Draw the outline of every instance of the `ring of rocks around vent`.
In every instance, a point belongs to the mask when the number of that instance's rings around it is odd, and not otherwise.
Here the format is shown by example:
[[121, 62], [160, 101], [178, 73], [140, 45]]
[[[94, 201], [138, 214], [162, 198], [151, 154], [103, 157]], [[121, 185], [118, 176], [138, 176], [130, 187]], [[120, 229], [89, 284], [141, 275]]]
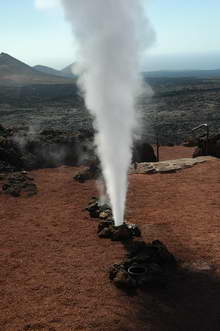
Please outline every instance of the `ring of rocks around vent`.
[[100, 238], [108, 238], [112, 240], [113, 241], [124, 241], [132, 239], [134, 237], [140, 237], [141, 233], [137, 225], [128, 223], [124, 223], [123, 225], [116, 227], [113, 220], [111, 208], [107, 204], [101, 205], [100, 205], [98, 200], [95, 196], [90, 201], [87, 208], [86, 209], [89, 213], [91, 218], [95, 218], [100, 220], [99, 224], [98, 225], [97, 233]]
[[149, 243], [136, 239], [135, 241], [133, 237], [140, 237], [141, 235], [140, 229], [134, 224], [125, 223], [119, 227], [115, 227], [113, 221], [111, 208], [107, 204], [101, 205], [96, 197], [93, 197], [90, 201], [86, 209], [89, 213], [91, 217], [99, 220], [97, 233], [100, 238], [108, 238], [114, 241], [121, 241], [128, 253], [124, 261], [118, 264], [114, 264], [109, 271], [109, 279], [118, 287], [124, 289], [136, 289], [145, 286], [155, 286], [157, 287], [166, 284], [169, 273], [173, 271], [176, 268], [177, 264], [175, 257], [171, 254], [163, 243], [158, 240]]

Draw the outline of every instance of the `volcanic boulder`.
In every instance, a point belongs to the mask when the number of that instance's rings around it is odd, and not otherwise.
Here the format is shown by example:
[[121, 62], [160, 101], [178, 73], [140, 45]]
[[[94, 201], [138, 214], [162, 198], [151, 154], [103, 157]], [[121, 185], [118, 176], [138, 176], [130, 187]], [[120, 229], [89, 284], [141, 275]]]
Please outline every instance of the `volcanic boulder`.
[[135, 288], [145, 286], [149, 287], [154, 286], [159, 286], [164, 285], [167, 281], [168, 274], [175, 269], [177, 264], [174, 256], [171, 254], [163, 243], [157, 240], [150, 243], [146, 243], [142, 241], [128, 242], [126, 247], [128, 250], [128, 257], [123, 262], [119, 264], [115, 264], [110, 268], [109, 277], [114, 283], [118, 287], [127, 289], [130, 288]]
[[81, 170], [74, 175], [73, 179], [81, 183], [83, 183], [87, 180], [96, 179], [98, 179], [101, 175], [100, 163], [96, 160], [92, 160], [94, 161], [89, 161], [89, 166], [82, 170]]
[[98, 218], [102, 220], [106, 220], [108, 219], [112, 220], [112, 213], [111, 208], [107, 203], [105, 204], [100, 204], [99, 200], [95, 197], [92, 197], [88, 204], [88, 206], [84, 209], [87, 210], [89, 213], [91, 218]]
[[132, 158], [132, 162], [134, 163], [135, 162], [139, 163], [144, 162], [155, 162], [157, 161], [156, 157], [154, 153], [153, 147], [145, 141], [143, 140], [139, 140], [134, 142]]
[[33, 183], [33, 178], [29, 176], [24, 172], [20, 172], [22, 173], [15, 173], [11, 174], [6, 178], [6, 182], [2, 185], [2, 189], [4, 193], [9, 194], [15, 197], [17, 197], [24, 193], [28, 196], [32, 196], [36, 194], [37, 194], [37, 187], [35, 183]]
[[218, 135], [211, 136], [208, 140], [208, 143], [206, 137], [201, 137], [198, 141], [198, 145], [193, 153], [193, 156], [194, 158], [200, 156], [209, 155], [220, 158], [220, 134], [216, 134]]

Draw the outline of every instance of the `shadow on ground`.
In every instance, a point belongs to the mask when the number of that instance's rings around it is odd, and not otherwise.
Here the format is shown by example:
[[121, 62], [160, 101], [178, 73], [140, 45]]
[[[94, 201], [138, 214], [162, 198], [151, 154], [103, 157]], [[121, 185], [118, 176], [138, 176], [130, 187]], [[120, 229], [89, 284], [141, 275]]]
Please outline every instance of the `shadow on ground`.
[[146, 322], [146, 326], [150, 324], [156, 327], [151, 330], [176, 331], [187, 331], [185, 330], [194, 331], [200, 330], [205, 331], [220, 331], [220, 316], [219, 312], [220, 302], [220, 280], [213, 276], [204, 272], [195, 272], [179, 271], [170, 281], [167, 288], [163, 290], [140, 291], [141, 304], [138, 304], [137, 315], [137, 319]]
[[[194, 262], [180, 264], [176, 271], [170, 273], [165, 287], [161, 288], [151, 288], [139, 289], [137, 293], [131, 295], [135, 296], [133, 303], [135, 319], [138, 322], [136, 326], [138, 330], [151, 331], [220, 331], [220, 279], [215, 272], [215, 268], [204, 263], [195, 255]], [[170, 228], [169, 235], [169, 241], [173, 242], [178, 246], [177, 238]], [[185, 251], [187, 256], [194, 256], [193, 251], [189, 250], [181, 244], [181, 251]], [[121, 330], [136, 330], [131, 328], [123, 328], [121, 325]]]

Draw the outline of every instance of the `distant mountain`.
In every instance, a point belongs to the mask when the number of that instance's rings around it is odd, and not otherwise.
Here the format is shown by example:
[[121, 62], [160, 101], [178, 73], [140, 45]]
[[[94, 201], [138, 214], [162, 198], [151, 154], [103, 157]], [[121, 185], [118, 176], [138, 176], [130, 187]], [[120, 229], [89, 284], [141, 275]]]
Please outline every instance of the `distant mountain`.
[[67, 66], [63, 69], [61, 71], [66, 77], [70, 77], [71, 78], [76, 77], [76, 75], [74, 75], [73, 70], [75, 63], [73, 63]]
[[145, 72], [144, 74], [146, 78], [182, 78], [186, 77], [201, 78], [207, 79], [208, 78], [220, 78], [220, 69], [215, 69], [217, 70], [197, 70], [169, 71], [157, 71]]
[[64, 77], [64, 76], [61, 71], [57, 70], [47, 66], [41, 65], [36, 65], [32, 67], [33, 69], [43, 73], [55, 76], [60, 76]]
[[[38, 84], [70, 84], [75, 82], [76, 75], [73, 74], [73, 68], [75, 64], [74, 62], [61, 70], [56, 70], [52, 68], [43, 65], [39, 65], [32, 67], [5, 53], [0, 53], [0, 85], [11, 86], [18, 86]], [[160, 71], [144, 72], [144, 76], [146, 80], [149, 78], [157, 79], [156, 78], [192, 78], [209, 79], [207, 78], [216, 79], [220, 79], [220, 68], [215, 70], [202, 70], [164, 71]]]
[[24, 63], [9, 55], [5, 53], [0, 53], [0, 85], [5, 85], [9, 86], [13, 85], [18, 86], [36, 84], [72, 84], [73, 80], [63, 77], [57, 76], [47, 73], [41, 72]]

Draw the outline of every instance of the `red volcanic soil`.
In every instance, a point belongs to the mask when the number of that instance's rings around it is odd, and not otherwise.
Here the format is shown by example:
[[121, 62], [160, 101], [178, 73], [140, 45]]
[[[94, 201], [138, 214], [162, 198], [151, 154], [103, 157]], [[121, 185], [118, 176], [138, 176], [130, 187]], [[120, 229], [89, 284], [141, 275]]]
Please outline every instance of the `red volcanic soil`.
[[98, 238], [96, 233], [97, 221], [90, 219], [84, 209], [89, 199], [96, 193], [95, 182], [91, 181], [81, 184], [71, 180], [77, 168], [65, 167], [30, 172], [38, 186], [39, 192], [36, 196], [16, 198], [0, 194], [0, 330], [8, 331], [19, 330], [90, 330], [127, 331], [131, 330], [162, 331], [220, 331], [220, 316], [219, 312], [220, 300], [220, 183], [219, 160], [214, 160], [172, 174], [130, 175], [130, 180], [126, 216], [127, 220], [140, 226], [145, 241], [162, 240], [175, 256], [191, 266], [192, 272], [180, 271], [169, 280], [165, 288], [151, 288], [138, 291], [136, 295], [129, 295], [115, 287], [108, 279], [108, 268], [114, 263], [119, 263], [125, 255], [125, 249], [121, 243]]

